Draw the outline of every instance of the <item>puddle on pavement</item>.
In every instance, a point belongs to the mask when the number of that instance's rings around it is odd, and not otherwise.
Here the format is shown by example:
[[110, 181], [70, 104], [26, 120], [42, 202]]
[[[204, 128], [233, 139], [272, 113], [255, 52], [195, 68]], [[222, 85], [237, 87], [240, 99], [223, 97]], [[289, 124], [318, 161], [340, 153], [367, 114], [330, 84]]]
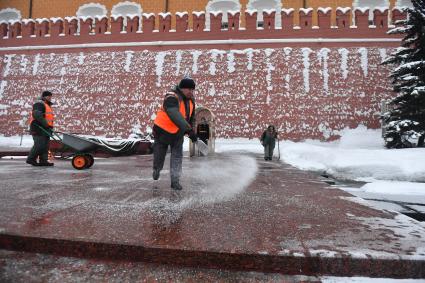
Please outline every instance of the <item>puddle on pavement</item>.
[[[414, 209], [411, 207], [412, 205], [424, 207], [425, 209], [425, 204], [404, 202], [384, 199], [368, 198], [362, 197], [360, 198], [364, 199], [368, 201], [373, 201], [375, 205], [383, 209], [387, 210], [386, 204], [393, 204], [397, 205], [401, 208], [398, 212], [409, 217], [421, 222], [425, 222], [425, 213]], [[368, 183], [364, 182], [355, 181], [341, 180], [335, 179], [330, 176], [326, 174], [321, 174], [320, 176], [321, 181], [325, 182], [333, 187], [340, 188], [359, 188]], [[381, 202], [384, 205], [380, 205]]]
[[425, 222], [425, 213], [406, 213], [408, 212], [404, 213], [403, 214], [416, 220], [421, 222]]

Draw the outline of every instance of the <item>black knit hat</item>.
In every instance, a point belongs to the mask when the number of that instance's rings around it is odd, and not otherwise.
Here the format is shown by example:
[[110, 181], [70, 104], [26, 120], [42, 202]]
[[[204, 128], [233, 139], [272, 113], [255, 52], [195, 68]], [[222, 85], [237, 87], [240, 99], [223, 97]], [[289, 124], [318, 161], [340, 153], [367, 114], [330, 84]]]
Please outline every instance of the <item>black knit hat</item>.
[[196, 85], [194, 80], [190, 78], [185, 77], [187, 78], [182, 79], [179, 84], [178, 87], [181, 89], [187, 88], [188, 89], [195, 89], [195, 87]]
[[43, 91], [42, 93], [42, 97], [51, 96], [52, 96], [52, 93], [49, 91]]

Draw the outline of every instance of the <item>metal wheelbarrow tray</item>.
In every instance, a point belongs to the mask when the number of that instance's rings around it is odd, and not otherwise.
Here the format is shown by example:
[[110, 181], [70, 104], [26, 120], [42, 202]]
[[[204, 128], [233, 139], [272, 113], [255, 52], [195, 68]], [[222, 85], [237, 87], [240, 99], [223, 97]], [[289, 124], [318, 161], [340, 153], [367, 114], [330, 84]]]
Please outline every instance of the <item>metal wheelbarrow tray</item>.
[[96, 137], [84, 137], [74, 134], [59, 132], [48, 133], [52, 139], [50, 142], [50, 150], [60, 155], [60, 158], [67, 159], [72, 157], [72, 164], [75, 169], [80, 170], [89, 168], [94, 165], [94, 160], [93, 156], [109, 157], [114, 156], [125, 156], [137, 154], [148, 154], [152, 153], [152, 143], [148, 140], [141, 139], [122, 142], [117, 145], [116, 146]]
[[63, 158], [72, 157], [72, 166], [78, 170], [87, 169], [93, 166], [94, 162], [93, 152], [97, 150], [102, 147], [102, 144], [96, 142], [73, 134], [55, 132], [51, 135], [56, 141], [60, 141], [64, 145], [72, 149], [74, 152]]

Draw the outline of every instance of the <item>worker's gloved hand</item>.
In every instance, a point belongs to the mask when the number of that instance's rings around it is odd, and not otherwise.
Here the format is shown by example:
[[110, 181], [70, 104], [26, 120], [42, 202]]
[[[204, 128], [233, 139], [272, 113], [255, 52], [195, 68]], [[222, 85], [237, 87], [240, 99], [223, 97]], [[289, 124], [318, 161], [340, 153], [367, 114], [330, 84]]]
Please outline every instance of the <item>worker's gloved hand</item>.
[[193, 129], [192, 129], [187, 133], [189, 138], [190, 138], [192, 142], [196, 142], [197, 140], [197, 136]]

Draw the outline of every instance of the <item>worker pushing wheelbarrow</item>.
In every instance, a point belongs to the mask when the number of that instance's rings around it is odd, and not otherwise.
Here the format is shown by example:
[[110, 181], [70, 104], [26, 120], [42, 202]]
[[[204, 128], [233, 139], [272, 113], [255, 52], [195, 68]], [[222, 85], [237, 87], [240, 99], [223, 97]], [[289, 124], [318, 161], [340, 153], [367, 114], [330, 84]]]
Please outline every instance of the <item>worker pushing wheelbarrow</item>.
[[52, 145], [51, 152], [60, 153], [60, 158], [65, 159], [72, 158], [72, 164], [74, 168], [80, 170], [90, 168], [94, 163], [94, 159], [93, 155], [101, 154], [104, 156], [118, 156], [148, 153], [152, 153], [152, 144], [148, 138], [140, 139], [118, 140], [108, 141], [95, 137], [83, 137], [78, 135], [56, 131], [53, 131], [53, 126], [54, 116], [51, 108], [52, 102], [51, 103], [52, 93], [45, 90], [42, 94], [41, 99], [34, 104], [31, 116], [28, 122], [30, 126], [30, 132], [34, 140], [34, 145], [27, 157], [26, 163], [35, 166], [53, 166], [54, 164], [47, 161], [48, 155], [49, 145]]

